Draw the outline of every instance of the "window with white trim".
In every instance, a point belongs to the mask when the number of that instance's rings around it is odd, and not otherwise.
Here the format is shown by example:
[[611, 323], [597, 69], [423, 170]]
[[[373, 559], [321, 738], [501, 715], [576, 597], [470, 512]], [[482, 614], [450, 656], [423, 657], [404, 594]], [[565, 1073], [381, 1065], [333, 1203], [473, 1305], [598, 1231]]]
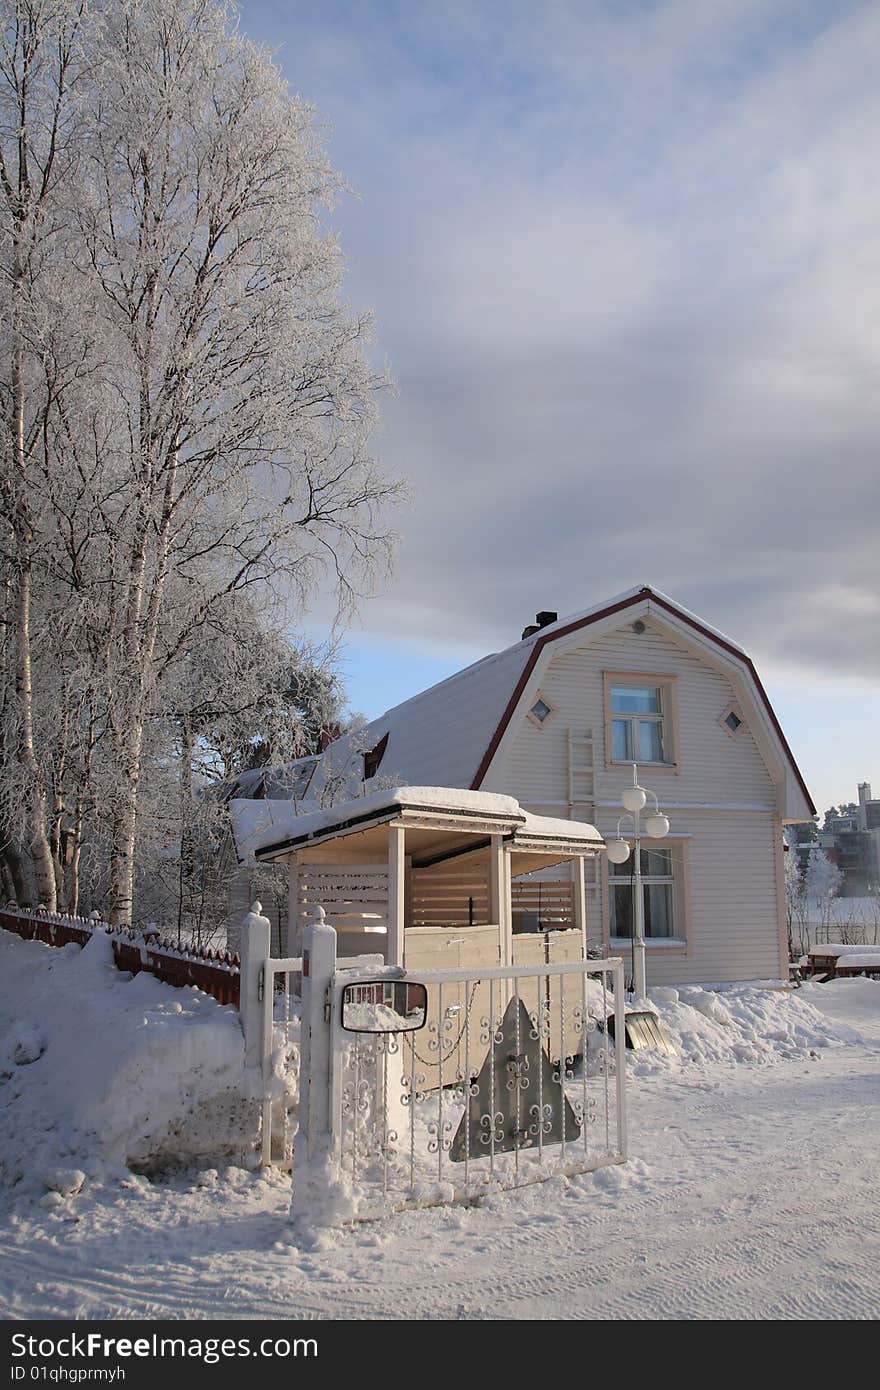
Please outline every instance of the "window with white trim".
[[[645, 940], [685, 942], [686, 937], [681, 888], [681, 857], [673, 845], [665, 844], [661, 847], [641, 847], [641, 866]], [[610, 935], [612, 939], [630, 940], [633, 935], [634, 862], [632, 853], [624, 864], [609, 864]]]
[[627, 681], [616, 676], [611, 679], [609, 693], [610, 761], [625, 763], [673, 764], [675, 760], [673, 745], [673, 721], [671, 715], [671, 684], [667, 682], [652, 683], [648, 680]]

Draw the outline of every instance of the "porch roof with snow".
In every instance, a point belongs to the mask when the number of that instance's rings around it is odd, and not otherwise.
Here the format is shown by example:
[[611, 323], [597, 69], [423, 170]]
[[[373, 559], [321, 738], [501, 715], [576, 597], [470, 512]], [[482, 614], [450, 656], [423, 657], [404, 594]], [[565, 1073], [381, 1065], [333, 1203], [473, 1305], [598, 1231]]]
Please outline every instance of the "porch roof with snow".
[[[368, 835], [391, 823], [407, 828], [413, 852], [428, 861], [433, 853], [453, 853], [473, 845], [476, 838], [499, 836], [509, 851], [528, 856], [529, 869], [604, 849], [604, 839], [591, 824], [534, 815], [523, 810], [517, 800], [509, 796], [451, 788], [402, 786], [378, 791], [320, 810], [297, 815], [291, 802], [285, 816], [277, 802], [271, 820], [256, 821], [247, 836], [250, 850], [258, 861], [266, 862], [353, 836], [363, 845]], [[247, 803], [238, 802], [236, 808], [243, 817]], [[245, 823], [239, 818], [239, 835], [245, 836]]]

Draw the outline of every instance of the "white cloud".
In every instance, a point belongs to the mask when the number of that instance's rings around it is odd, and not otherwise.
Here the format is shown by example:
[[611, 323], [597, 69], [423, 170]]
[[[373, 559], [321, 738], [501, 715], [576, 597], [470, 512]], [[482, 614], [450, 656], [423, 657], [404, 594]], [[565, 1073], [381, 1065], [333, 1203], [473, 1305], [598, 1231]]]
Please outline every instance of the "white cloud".
[[243, 27], [258, 16], [274, 42], [286, 38], [289, 76], [334, 124], [333, 155], [363, 198], [340, 209], [339, 224], [351, 267], [350, 293], [376, 307], [380, 343], [400, 383], [400, 398], [386, 406], [381, 450], [389, 465], [410, 477], [414, 496], [395, 584], [365, 610], [367, 626], [417, 639], [461, 640], [489, 649], [512, 641], [537, 607], [571, 611], [641, 580], [654, 581], [769, 660], [795, 667], [867, 674], [880, 668], [876, 458], [880, 403], [880, 201], [875, 168], [880, 109], [880, 11], [875, 4], [795, 0], [717, 0], [713, 3], [439, 3], [423, 6], [333, 5], [312, 17], [248, 0]]

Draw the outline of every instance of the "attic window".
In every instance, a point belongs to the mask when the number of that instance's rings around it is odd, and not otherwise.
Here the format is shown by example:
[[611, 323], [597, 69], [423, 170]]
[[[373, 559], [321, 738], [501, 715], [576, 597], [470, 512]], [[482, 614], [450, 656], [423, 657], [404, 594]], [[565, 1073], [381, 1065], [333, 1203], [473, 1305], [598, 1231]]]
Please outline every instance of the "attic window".
[[545, 697], [540, 692], [528, 712], [528, 717], [537, 727], [543, 727], [552, 717], [556, 712], [555, 706]]
[[373, 749], [363, 752], [364, 770], [364, 780], [368, 780], [376, 775], [387, 747], [389, 736], [387, 732]]
[[720, 724], [731, 737], [736, 737], [745, 723], [738, 708], [734, 706], [729, 706], [719, 719]]

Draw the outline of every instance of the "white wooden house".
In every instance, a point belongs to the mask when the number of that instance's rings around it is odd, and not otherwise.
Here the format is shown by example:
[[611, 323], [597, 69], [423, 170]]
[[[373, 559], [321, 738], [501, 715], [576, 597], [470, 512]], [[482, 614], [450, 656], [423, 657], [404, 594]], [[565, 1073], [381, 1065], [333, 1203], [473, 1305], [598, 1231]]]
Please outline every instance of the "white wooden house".
[[[644, 585], [563, 621], [543, 613], [518, 643], [469, 667], [375, 719], [357, 741], [342, 737], [304, 771], [304, 794], [318, 806], [324, 789], [345, 773], [367, 792], [392, 780], [403, 784], [466, 789], [509, 795], [532, 813], [594, 824], [607, 838], [617, 831], [622, 789], [632, 781], [632, 761], [638, 761], [641, 783], [655, 792], [672, 825], [667, 839], [642, 843], [648, 984], [717, 982], [787, 976], [787, 924], [782, 860], [783, 824], [812, 819], [815, 808], [752, 662], [742, 648], [663, 594]], [[594, 945], [625, 955], [630, 943], [632, 912], [631, 862], [616, 868], [602, 855], [587, 859], [586, 925]], [[574, 925], [574, 885], [565, 865], [513, 883], [514, 929]]]

